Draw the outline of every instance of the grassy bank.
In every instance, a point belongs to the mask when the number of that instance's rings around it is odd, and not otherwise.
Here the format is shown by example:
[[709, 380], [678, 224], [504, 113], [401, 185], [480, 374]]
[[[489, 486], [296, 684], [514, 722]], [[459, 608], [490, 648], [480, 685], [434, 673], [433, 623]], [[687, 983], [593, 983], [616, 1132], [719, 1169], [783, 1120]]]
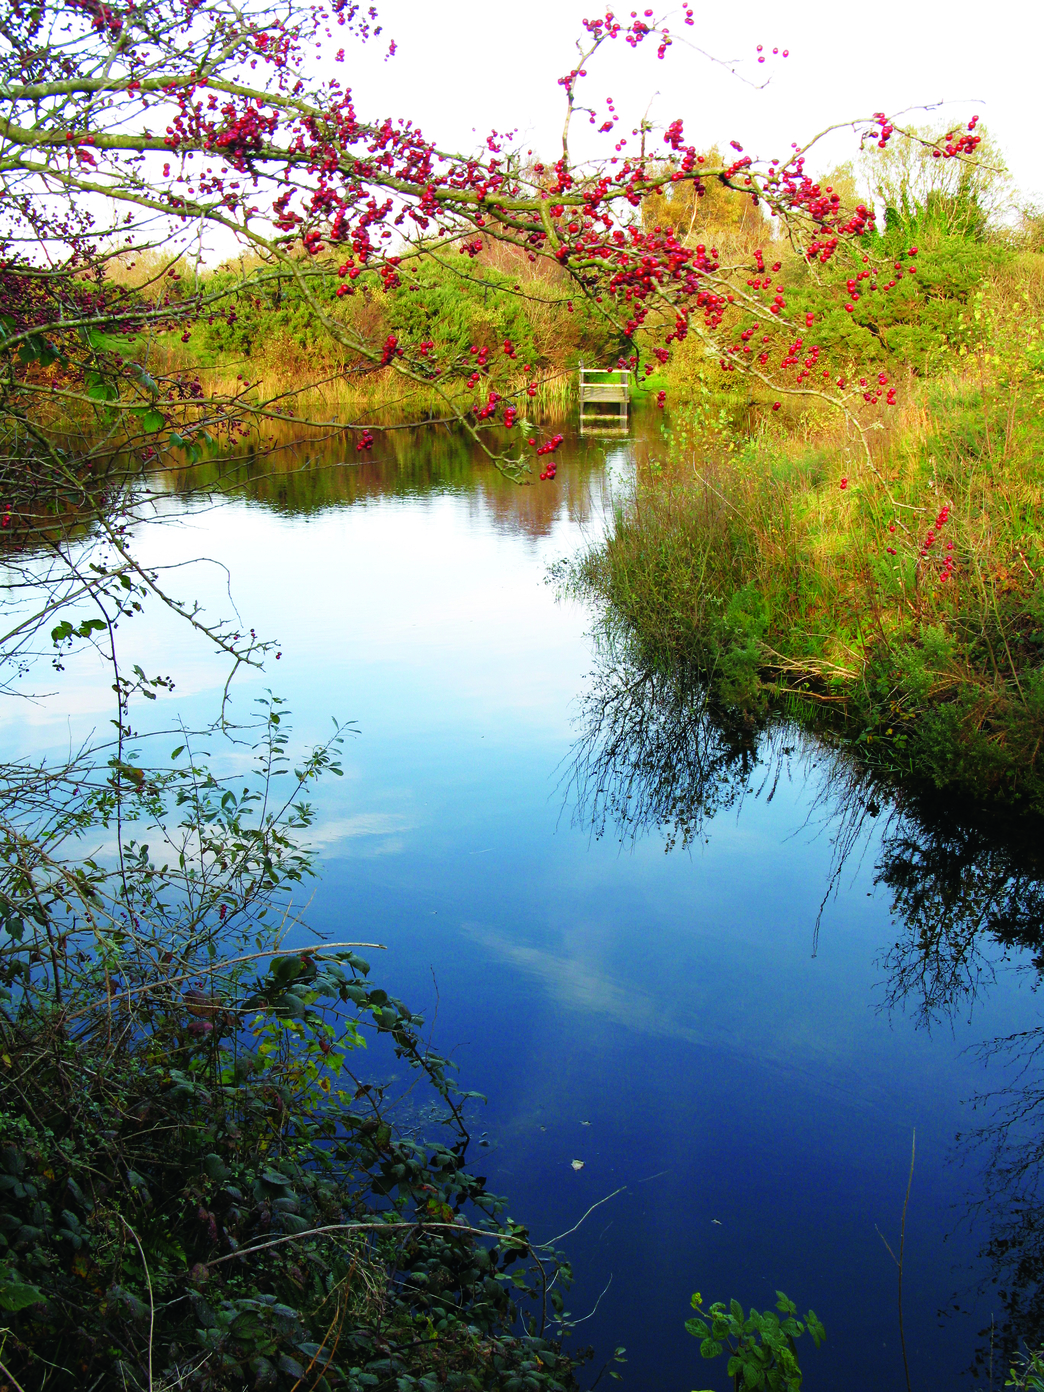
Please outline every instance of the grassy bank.
[[[236, 397], [246, 392], [288, 414], [360, 417], [370, 421], [468, 411], [489, 386], [545, 408], [564, 407], [571, 397], [573, 369], [578, 361], [614, 363], [623, 347], [618, 334], [588, 300], [571, 301], [569, 287], [553, 272], [533, 267], [509, 249], [491, 243], [463, 258], [452, 247], [410, 260], [394, 293], [389, 293], [377, 272], [355, 269], [350, 280], [313, 265], [293, 267], [238, 262], [199, 272], [183, 261], [169, 267], [149, 255], [112, 265], [111, 276], [145, 302], [197, 306], [198, 317], [186, 332], [182, 324], [133, 345], [153, 373], [192, 373], [209, 396]], [[383, 370], [382, 348], [392, 340], [420, 350], [405, 364], [393, 357], [394, 371]]]
[[649, 662], [692, 665], [711, 683], [716, 698], [754, 720], [780, 710], [813, 727], [834, 729], [879, 770], [1044, 811], [1044, 539], [1041, 531], [1044, 479], [1044, 256], [1026, 251], [993, 252], [984, 273], [948, 304], [949, 331], [932, 331], [932, 363], [907, 374], [898, 406], [868, 434], [870, 458], [853, 426], [809, 412], [789, 417], [752, 397], [692, 391], [692, 405], [675, 413], [672, 442], [663, 461], [642, 467], [630, 506], [618, 512], [609, 542], [585, 561], [582, 577], [634, 631]]

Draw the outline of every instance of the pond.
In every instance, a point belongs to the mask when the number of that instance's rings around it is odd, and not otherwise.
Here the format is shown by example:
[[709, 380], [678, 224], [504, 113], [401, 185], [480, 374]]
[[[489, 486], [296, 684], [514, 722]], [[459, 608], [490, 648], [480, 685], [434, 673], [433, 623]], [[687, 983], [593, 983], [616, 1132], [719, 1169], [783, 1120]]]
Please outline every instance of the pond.
[[[632, 441], [566, 438], [555, 481], [520, 489], [504, 481], [445, 432], [379, 438], [372, 456], [244, 465], [240, 489], [202, 502], [170, 489], [148, 555], [177, 570], [179, 590], [281, 642], [264, 675], [237, 678], [233, 702], [242, 711], [269, 686], [287, 701], [299, 739], [325, 738], [332, 718], [354, 722], [341, 778], [318, 795], [323, 876], [304, 911], [320, 936], [381, 942], [374, 976], [433, 1020], [434, 1042], [489, 1101], [475, 1111], [472, 1162], [540, 1241], [559, 1235], [578, 1276], [566, 1304], [595, 1353], [588, 1385], [616, 1346], [626, 1347], [625, 1385], [638, 1392], [725, 1386], [721, 1365], [704, 1363], [684, 1326], [691, 1294], [770, 1307], [779, 1288], [825, 1322], [828, 1343], [803, 1355], [809, 1388], [905, 1387], [894, 1263], [916, 1132], [905, 1236], [903, 1310], [911, 1384], [919, 1392], [1004, 1384], [1000, 1331], [1042, 1332], [1037, 1283], [1044, 1259], [1033, 1195], [1041, 1088], [1035, 1066], [1042, 893], [1034, 846], [941, 809], [876, 803], [837, 753], [781, 729], [752, 742], [717, 726], [698, 698], [640, 672], [579, 599], [565, 597], [550, 568], [597, 541], [614, 498], [624, 497], [640, 452], [657, 449], [658, 421], [639, 416]], [[210, 719], [227, 673], [176, 620], [154, 609], [125, 630], [128, 659], [177, 681], [151, 713], [157, 724]], [[109, 676], [82, 655], [34, 703], [5, 706], [0, 739], [9, 752], [61, 751], [111, 718]]]

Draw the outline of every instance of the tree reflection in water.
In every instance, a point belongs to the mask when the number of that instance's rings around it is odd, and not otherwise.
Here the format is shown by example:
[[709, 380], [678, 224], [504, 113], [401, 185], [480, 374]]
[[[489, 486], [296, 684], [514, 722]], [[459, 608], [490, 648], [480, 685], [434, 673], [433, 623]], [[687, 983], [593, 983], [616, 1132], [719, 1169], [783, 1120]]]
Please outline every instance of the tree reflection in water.
[[[709, 820], [749, 795], [772, 797], [793, 753], [801, 766], [818, 765], [820, 781], [810, 820], [831, 836], [835, 862], [823, 902], [835, 891], [846, 865], [876, 842], [874, 882], [890, 890], [895, 939], [881, 950], [885, 1010], [910, 1012], [924, 1029], [946, 1024], [959, 1012], [969, 1013], [1003, 968], [1044, 975], [1044, 835], [1039, 824], [981, 809], [960, 807], [929, 792], [882, 785], [843, 746], [815, 743], [784, 723], [757, 728], [712, 705], [701, 682], [683, 672], [650, 671], [635, 658], [625, 640], [606, 631], [599, 637], [597, 666], [580, 709], [580, 731], [564, 783], [575, 821], [600, 838], [612, 827], [623, 842], [658, 832], [669, 849], [689, 847], [707, 836]], [[1002, 1356], [1021, 1343], [1044, 1347], [1044, 1030], [1041, 1026], [981, 1045], [982, 1060], [999, 1063], [1004, 1086], [972, 1099], [984, 1118], [982, 1126], [956, 1138], [957, 1154], [976, 1175], [969, 1214], [984, 1226], [988, 1278], [1007, 1313], [1001, 1327], [983, 1332]], [[988, 1342], [976, 1357], [980, 1365], [990, 1358]]]
[[686, 848], [700, 837], [705, 822], [722, 810], [736, 805], [746, 792], [749, 779], [759, 762], [760, 732], [741, 722], [731, 723], [710, 708], [703, 685], [684, 673], [647, 670], [631, 660], [623, 643], [606, 634], [600, 641], [599, 664], [580, 707], [580, 735], [564, 782], [576, 825], [587, 826], [599, 839], [611, 825], [624, 841], [654, 829], [664, 832], [667, 849]]

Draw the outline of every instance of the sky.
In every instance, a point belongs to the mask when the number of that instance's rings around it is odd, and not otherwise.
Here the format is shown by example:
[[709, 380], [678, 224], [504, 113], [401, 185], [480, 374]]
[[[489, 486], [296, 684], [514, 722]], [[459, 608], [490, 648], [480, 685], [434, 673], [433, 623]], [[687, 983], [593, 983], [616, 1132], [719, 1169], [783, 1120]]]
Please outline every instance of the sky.
[[[678, 116], [685, 121], [686, 141], [701, 147], [738, 139], [750, 155], [773, 157], [835, 123], [945, 103], [934, 112], [908, 111], [909, 123], [956, 124], [976, 113], [1003, 148], [1022, 199], [1044, 202], [1044, 178], [1036, 128], [1040, 41], [1044, 34], [1038, 6], [1000, 0], [988, 5], [918, 1], [886, 6], [809, 4], [787, 8], [759, 0], [695, 11], [695, 26], [686, 29], [681, 10], [654, 12], [725, 67], [678, 42], [659, 63], [651, 43], [634, 52], [620, 40], [602, 49], [589, 68], [587, 95], [600, 109], [613, 96], [627, 136], [651, 102], [650, 119], [664, 127]], [[522, 145], [544, 155], [557, 153], [564, 107], [556, 79], [573, 67], [581, 18], [600, 13], [589, 0], [531, 0], [526, 4], [465, 0], [375, 0], [385, 30], [380, 40], [365, 47], [348, 45], [344, 72], [361, 118], [408, 115], [444, 149], [473, 149], [489, 130], [517, 130]], [[834, 135], [808, 165], [822, 173], [858, 152], [858, 137], [851, 129]], [[616, 137], [601, 137], [585, 151], [606, 151]], [[396, 55], [384, 62], [382, 44], [392, 37]], [[757, 64], [759, 43], [767, 61]]]

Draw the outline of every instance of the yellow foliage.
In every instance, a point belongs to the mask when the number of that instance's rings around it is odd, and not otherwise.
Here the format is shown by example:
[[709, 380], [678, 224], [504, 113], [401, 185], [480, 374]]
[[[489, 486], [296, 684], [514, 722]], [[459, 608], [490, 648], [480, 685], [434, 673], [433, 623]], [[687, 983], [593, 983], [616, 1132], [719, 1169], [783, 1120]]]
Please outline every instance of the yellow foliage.
[[[729, 255], [737, 251], [748, 252], [773, 240], [773, 228], [760, 207], [755, 205], [748, 194], [725, 185], [715, 176], [704, 183], [702, 194], [698, 195], [693, 183], [687, 180], [667, 186], [664, 191], [648, 195], [643, 201], [642, 210], [643, 225], [648, 230], [655, 226], [668, 227], [684, 242], [715, 243], [723, 254]], [[702, 156], [707, 169], [719, 169], [728, 163], [717, 146], [712, 146]]]

